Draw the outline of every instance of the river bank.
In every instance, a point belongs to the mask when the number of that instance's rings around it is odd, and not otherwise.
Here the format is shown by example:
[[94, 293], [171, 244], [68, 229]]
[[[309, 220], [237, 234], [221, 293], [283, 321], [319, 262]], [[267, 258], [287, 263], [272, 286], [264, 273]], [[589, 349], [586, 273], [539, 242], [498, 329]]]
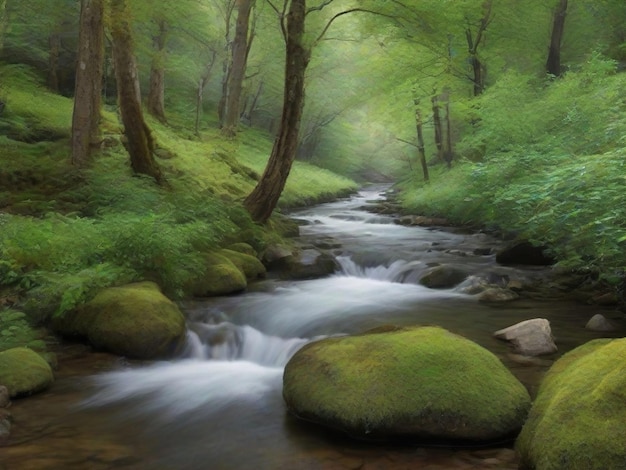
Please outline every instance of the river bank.
[[[299, 346], [312, 339], [330, 335], [353, 333], [389, 323], [400, 325], [437, 324], [469, 338], [496, 354], [533, 394], [546, 370], [563, 353], [602, 334], [587, 331], [583, 326], [594, 313], [612, 314], [613, 309], [577, 304], [562, 298], [555, 300], [525, 298], [508, 303], [486, 304], [452, 289], [428, 289], [411, 281], [430, 264], [462, 264], [474, 274], [495, 271], [514, 277], [549, 279], [546, 268], [523, 270], [495, 265], [494, 255], [471, 255], [477, 248], [496, 247], [502, 242], [485, 235], [439, 227], [406, 227], [392, 223], [394, 218], [361, 210], [384, 196], [374, 192], [299, 211], [292, 215], [303, 223], [299, 240], [303, 247], [325, 247], [343, 266], [333, 277], [297, 281], [272, 278], [255, 284], [243, 295], [183, 302], [189, 329], [196, 339], [186, 359], [163, 362], [130, 361], [75, 345], [58, 344], [59, 364], [55, 386], [43, 394], [14, 402], [15, 429], [5, 453], [5, 467], [12, 470], [70, 468], [199, 469], [209, 461], [217, 468], [371, 468], [403, 469], [429, 465], [432, 469], [517, 468], [516, 456], [509, 445], [485, 449], [426, 448], [414, 443], [401, 446], [359, 443], [320, 428], [300, 423], [286, 413], [280, 392], [283, 364]], [[519, 361], [507, 344], [494, 338], [493, 331], [535, 316], [549, 318], [560, 351], [535, 361]]]

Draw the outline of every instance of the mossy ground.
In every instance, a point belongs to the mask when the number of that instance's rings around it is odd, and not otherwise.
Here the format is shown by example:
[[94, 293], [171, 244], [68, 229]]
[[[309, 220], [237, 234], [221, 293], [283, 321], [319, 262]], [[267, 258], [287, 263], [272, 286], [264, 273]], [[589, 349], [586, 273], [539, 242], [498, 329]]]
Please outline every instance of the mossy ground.
[[626, 460], [626, 373], [626, 339], [611, 340], [601, 339], [592, 341], [568, 353], [555, 363], [543, 381], [528, 419], [515, 445], [521, 457], [522, 468], [537, 470], [599, 470], [624, 468]]
[[438, 327], [390, 330], [350, 337], [331, 338], [306, 345], [294, 356], [285, 369], [284, 395], [289, 407], [299, 415], [327, 424], [335, 422], [352, 434], [363, 436], [394, 432], [388, 423], [402, 423], [399, 429], [406, 425], [407, 435], [412, 433], [424, 437], [440, 437], [449, 432], [456, 433], [458, 438], [485, 439], [501, 437], [520, 428], [530, 405], [530, 399], [526, 390], [493, 354], [472, 342]]

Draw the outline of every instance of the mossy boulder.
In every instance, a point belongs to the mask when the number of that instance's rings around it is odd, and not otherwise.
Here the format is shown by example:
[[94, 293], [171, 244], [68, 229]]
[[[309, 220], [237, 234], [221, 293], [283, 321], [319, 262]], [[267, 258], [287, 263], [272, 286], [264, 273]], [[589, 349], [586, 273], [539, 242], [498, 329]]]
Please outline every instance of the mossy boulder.
[[218, 253], [229, 259], [245, 276], [248, 281], [256, 280], [266, 276], [266, 269], [259, 259], [254, 256], [241, 252], [227, 249], [223, 249]]
[[528, 419], [516, 443], [516, 449], [520, 456], [520, 468], [538, 470], [598, 470], [626, 468], [626, 339], [598, 339], [590, 342], [566, 354], [553, 365], [544, 378]]
[[243, 271], [228, 258], [222, 254], [217, 252], [206, 253], [205, 257], [207, 269], [203, 276], [194, 280], [184, 289], [196, 297], [207, 297], [232, 294], [244, 290], [247, 286], [246, 276]]
[[529, 395], [525, 388], [504, 366], [496, 356], [475, 343], [437, 327], [421, 327], [407, 328], [387, 327], [370, 331], [361, 335], [329, 338], [308, 344], [298, 351], [287, 364], [284, 374], [283, 395], [289, 410], [297, 417], [341, 430], [355, 437], [379, 439], [407, 436], [417, 439], [486, 441], [513, 437], [523, 424], [531, 404]]
[[174, 356], [184, 342], [186, 334], [185, 319], [178, 306], [162, 294], [158, 286], [152, 282], [141, 282], [118, 287], [107, 288], [101, 291], [89, 302], [77, 309], [53, 321], [53, 328], [62, 335], [85, 337], [97, 348], [133, 358], [150, 359]]
[[256, 258], [257, 257], [257, 253], [256, 251], [250, 244], [242, 242], [237, 242], [239, 243], [234, 243], [228, 246], [227, 249], [252, 256]]
[[27, 348], [19, 347], [0, 352], [0, 383], [6, 387], [11, 397], [24, 395], [28, 395], [42, 391], [49, 387], [53, 382], [54, 378], [52, 370], [49, 364], [37, 353]]

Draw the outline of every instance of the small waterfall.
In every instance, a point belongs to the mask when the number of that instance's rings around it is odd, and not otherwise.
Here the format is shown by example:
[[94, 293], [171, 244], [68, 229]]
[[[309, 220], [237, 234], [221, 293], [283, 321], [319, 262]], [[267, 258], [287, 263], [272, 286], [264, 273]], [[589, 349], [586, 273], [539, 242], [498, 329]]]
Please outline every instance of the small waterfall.
[[[341, 274], [348, 276], [398, 283], [404, 283], [408, 281], [408, 277], [415, 271], [420, 271], [424, 269], [424, 263], [417, 261], [411, 261], [399, 260], [392, 262], [389, 266], [379, 265], [380, 266], [364, 267], [359, 265], [350, 257], [344, 256], [340, 256], [336, 258], [341, 268]], [[413, 277], [411, 276], [411, 282]]]
[[219, 324], [191, 323], [188, 330], [187, 357], [206, 360], [233, 361], [248, 361], [260, 365], [270, 367], [283, 367], [297, 350], [311, 340], [300, 338], [292, 338], [286, 339], [275, 336], [267, 335], [248, 325], [238, 326], [228, 322], [224, 322]]

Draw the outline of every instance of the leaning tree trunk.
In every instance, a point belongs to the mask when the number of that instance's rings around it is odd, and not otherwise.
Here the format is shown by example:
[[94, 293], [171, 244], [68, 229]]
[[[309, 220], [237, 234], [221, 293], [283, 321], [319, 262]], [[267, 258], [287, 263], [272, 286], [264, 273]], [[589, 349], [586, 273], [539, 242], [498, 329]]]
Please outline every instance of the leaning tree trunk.
[[562, 75], [561, 60], [561, 47], [568, 5], [568, 0], [559, 0], [559, 3], [554, 12], [553, 23], [549, 52], [546, 64], [546, 69], [547, 73], [553, 76], [558, 77]]
[[78, 56], [77, 61], [74, 106], [72, 124], [71, 149], [71, 160], [73, 165], [80, 167], [86, 166], [90, 159], [91, 149], [97, 145], [100, 139], [100, 118], [104, 53], [104, 25], [103, 21], [104, 7], [104, 0], [82, 0], [81, 7]]
[[234, 40], [232, 50], [232, 63], [228, 81], [225, 106], [224, 120], [222, 130], [222, 134], [229, 137], [235, 137], [240, 118], [241, 97], [246, 68], [248, 53], [248, 37], [250, 17], [254, 0], [240, 0], [237, 2], [238, 12]]
[[283, 108], [278, 135], [275, 141], [270, 158], [263, 174], [257, 185], [244, 202], [244, 206], [250, 213], [254, 221], [263, 223], [268, 220], [277, 204], [285, 185], [296, 154], [299, 130], [305, 98], [304, 85], [305, 72], [309, 62], [310, 51], [304, 47], [303, 42], [306, 5], [306, 0], [292, 0], [287, 18], [286, 39], [286, 60]]
[[151, 64], [149, 92], [147, 99], [147, 109], [149, 113], [160, 121], [166, 123], [165, 110], [165, 49], [168, 30], [166, 20], [161, 20], [158, 25], [159, 29], [158, 33], [153, 39], [154, 53]]
[[125, 3], [126, 0], [111, 0], [111, 31], [115, 72], [118, 94], [118, 103], [122, 120], [124, 126], [125, 146], [130, 156], [131, 166], [135, 173], [151, 176], [158, 182], [162, 182], [162, 174], [153, 156], [154, 145], [150, 131], [143, 117], [138, 82], [138, 74], [135, 57], [133, 51], [133, 41]]

